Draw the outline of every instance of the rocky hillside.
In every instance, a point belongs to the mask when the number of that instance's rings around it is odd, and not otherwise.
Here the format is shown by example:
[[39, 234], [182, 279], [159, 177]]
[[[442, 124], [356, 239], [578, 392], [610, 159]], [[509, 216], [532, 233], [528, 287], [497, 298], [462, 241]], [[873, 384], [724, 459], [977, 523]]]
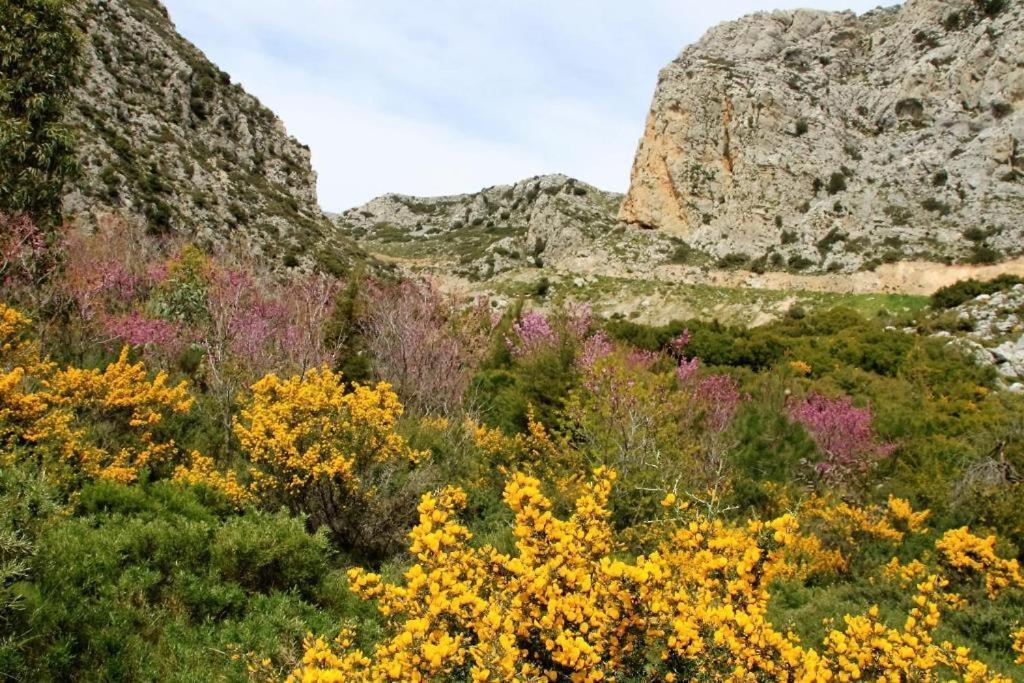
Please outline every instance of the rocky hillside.
[[604, 191], [562, 175], [549, 175], [484, 189], [476, 193], [438, 197], [416, 197], [388, 194], [337, 216], [334, 221], [348, 235], [366, 245], [373, 252], [414, 261], [434, 263], [470, 279], [485, 279], [505, 271], [553, 266], [568, 259], [588, 254], [602, 238], [617, 239], [625, 230], [616, 231], [616, 215], [623, 195]]
[[939, 320], [947, 328], [934, 332], [932, 336], [950, 339], [950, 343], [966, 351], [980, 364], [994, 366], [1004, 384], [1014, 393], [1024, 393], [1024, 284], [1017, 284], [1010, 288], [990, 294], [984, 293], [952, 309]]
[[862, 14], [797, 10], [756, 14], [716, 27], [662, 70], [632, 172], [632, 183], [619, 215], [622, 220], [671, 233], [733, 265], [751, 262], [770, 269], [850, 271], [888, 261], [911, 259], [987, 263], [1021, 253], [1024, 242], [1024, 45], [1024, 4], [1016, 0], [908, 0], [904, 5]]
[[78, 24], [85, 36], [84, 74], [70, 118], [77, 131], [82, 174], [65, 199], [65, 210], [76, 214], [117, 210], [145, 217], [152, 230], [191, 233], [203, 241], [241, 243], [272, 262], [290, 265], [317, 263], [339, 269], [355, 254], [350, 242], [341, 237], [319, 208], [309, 149], [288, 135], [281, 121], [176, 32], [165, 8], [156, 0], [81, 0], [76, 8]]

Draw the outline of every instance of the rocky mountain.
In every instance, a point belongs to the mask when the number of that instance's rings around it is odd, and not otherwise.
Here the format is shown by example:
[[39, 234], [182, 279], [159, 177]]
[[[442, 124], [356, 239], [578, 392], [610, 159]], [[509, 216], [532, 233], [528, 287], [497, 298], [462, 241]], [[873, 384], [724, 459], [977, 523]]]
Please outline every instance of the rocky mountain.
[[551, 266], [588, 253], [604, 238], [614, 240], [624, 232], [615, 219], [623, 195], [601, 190], [563, 175], [549, 175], [531, 178], [509, 185], [494, 186], [469, 194], [435, 197], [416, 197], [394, 194], [385, 195], [335, 217], [336, 224], [347, 234], [374, 252], [409, 261], [432, 262], [471, 279], [484, 279], [511, 270]]
[[731, 264], [754, 263], [772, 269], [849, 271], [904, 259], [985, 263], [1003, 259], [1024, 251], [1024, 4], [1016, 0], [909, 0], [901, 6], [857, 14], [801, 10], [759, 13], [715, 27], [661, 71], [619, 219], [677, 236]]
[[359, 253], [319, 209], [309, 149], [289, 135], [279, 119], [178, 33], [163, 6], [156, 0], [80, 0], [74, 12], [84, 38], [84, 79], [76, 91], [70, 121], [77, 130], [81, 174], [64, 200], [65, 210], [79, 215], [114, 210], [142, 216], [153, 230], [184, 232], [211, 243], [232, 241], [273, 262], [288, 266], [317, 264], [339, 270]]

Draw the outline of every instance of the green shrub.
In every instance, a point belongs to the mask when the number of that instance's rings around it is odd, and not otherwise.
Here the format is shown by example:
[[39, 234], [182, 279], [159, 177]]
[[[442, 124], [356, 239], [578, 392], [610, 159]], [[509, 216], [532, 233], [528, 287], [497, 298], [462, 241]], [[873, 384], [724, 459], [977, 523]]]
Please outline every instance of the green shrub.
[[834, 195], [847, 189], [846, 176], [841, 172], [836, 172], [831, 175], [827, 184], [826, 189], [829, 195]]
[[746, 267], [750, 261], [750, 257], [743, 253], [734, 252], [726, 255], [719, 259], [717, 263], [717, 267], [724, 269], [733, 269]]
[[210, 548], [210, 565], [224, 579], [238, 584], [247, 591], [265, 592], [295, 590], [307, 595], [318, 586], [328, 570], [329, 545], [325, 533], [307, 534], [302, 519], [290, 517], [282, 512], [274, 514], [255, 512], [229, 519], [215, 531]]
[[972, 264], [989, 264], [996, 263], [1000, 258], [1000, 253], [985, 243], [981, 243], [974, 246], [968, 258], [968, 262]]
[[938, 214], [941, 216], [945, 216], [949, 214], [952, 208], [946, 203], [934, 198], [929, 198], [922, 201], [921, 205], [924, 209]]
[[984, 282], [973, 279], [964, 280], [938, 290], [931, 296], [931, 308], [938, 310], [954, 308], [982, 294], [992, 294], [1010, 289], [1018, 284], [1024, 284], [1024, 278], [1010, 274], [1005, 274]]
[[7, 672], [26, 680], [245, 680], [245, 660], [233, 660], [230, 654], [252, 652], [285, 664], [298, 654], [306, 631], [331, 632], [342, 616], [315, 606], [328, 569], [323, 537], [307, 535], [300, 520], [288, 518], [284, 513], [233, 516], [205, 506], [195, 492], [168, 484], [125, 487], [103, 484], [84, 488], [77, 517], [64, 518], [45, 529], [30, 567], [29, 582], [21, 588], [26, 608], [14, 614], [22, 645], [16, 652], [0, 652]]

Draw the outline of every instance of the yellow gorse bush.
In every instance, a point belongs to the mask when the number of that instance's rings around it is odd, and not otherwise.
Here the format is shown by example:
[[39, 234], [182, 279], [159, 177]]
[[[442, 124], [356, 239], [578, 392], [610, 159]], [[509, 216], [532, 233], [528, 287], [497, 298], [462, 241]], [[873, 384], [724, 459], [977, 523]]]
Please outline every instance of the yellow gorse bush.
[[[0, 440], [5, 460], [26, 456], [14, 447], [24, 445], [37, 458], [56, 456], [60, 464], [69, 466], [73, 476], [107, 479], [124, 483], [134, 481], [143, 469], [170, 462], [177, 454], [173, 441], [160, 439], [155, 430], [168, 416], [187, 412], [194, 403], [184, 382], [170, 386], [166, 372], [150, 377], [143, 363], [130, 363], [127, 348], [122, 350], [117, 360], [103, 369], [57, 368], [47, 359], [40, 357], [38, 345], [28, 334], [30, 319], [15, 310], [0, 304]], [[117, 434], [117, 439], [112, 442], [104, 434]], [[103, 435], [97, 433], [97, 426], [102, 426]]]
[[995, 552], [996, 536], [981, 537], [971, 534], [966, 526], [946, 532], [936, 545], [944, 564], [960, 575], [967, 576], [977, 575], [983, 578], [987, 594], [993, 598], [1008, 587], [1024, 587], [1024, 580], [1017, 559], [1007, 560], [999, 557]]
[[38, 346], [29, 335], [31, 320], [17, 310], [0, 303], [0, 447], [5, 461], [13, 457], [13, 447], [22, 442], [35, 444], [48, 434], [42, 423], [49, 410], [46, 398], [37, 392], [39, 377], [47, 375], [51, 368], [40, 358]]
[[[154, 429], [171, 415], [187, 412], [193, 403], [185, 382], [170, 386], [166, 372], [159, 372], [150, 380], [143, 363], [130, 363], [126, 347], [117, 360], [102, 370], [85, 370], [71, 367], [54, 372], [45, 382], [47, 398], [56, 413], [56, 422], [62, 425], [56, 437], [65, 441], [65, 453], [85, 476], [127, 483], [135, 480], [143, 469], [172, 462], [178, 452], [172, 440], [162, 441], [155, 436]], [[91, 436], [90, 431], [96, 424], [117, 424], [117, 431], [122, 437], [118, 444], [109, 447]]]
[[233, 472], [221, 472], [216, 466], [213, 459], [196, 452], [192, 452], [187, 466], [182, 464], [175, 469], [173, 477], [174, 481], [187, 485], [202, 485], [221, 494], [236, 507], [240, 509], [256, 502], [256, 497], [249, 487], [238, 480], [237, 475]]
[[[615, 473], [598, 469], [567, 520], [556, 517], [536, 478], [516, 473], [505, 486], [504, 499], [514, 514], [515, 554], [502, 554], [490, 546], [473, 547], [471, 532], [455, 518], [467, 498], [455, 487], [422, 497], [418, 524], [410, 535], [415, 562], [399, 584], [357, 568], [349, 571], [350, 588], [365, 599], [373, 599], [388, 623], [388, 635], [368, 656], [352, 647], [353, 633], [346, 629], [336, 642], [310, 636], [302, 663], [291, 674], [289, 681], [424, 681], [466, 677], [474, 681], [609, 680], [629, 676], [669, 680], [888, 681], [1005, 681], [963, 649], [932, 638], [943, 608], [951, 602], [945, 579], [932, 573], [919, 579], [908, 617], [900, 630], [880, 623], [877, 608], [845, 619], [844, 627], [829, 632], [820, 650], [805, 648], [793, 634], [777, 630], [766, 618], [772, 580], [791, 573], [788, 556], [801, 537], [799, 518], [788, 514], [772, 520], [732, 524], [695, 515], [679, 521], [656, 551], [632, 560], [619, 559], [607, 504]], [[906, 519], [901, 504], [895, 513]]]
[[256, 484], [275, 489], [287, 496], [300, 495], [317, 482], [357, 483], [356, 472], [364, 462], [403, 459], [415, 462], [424, 457], [424, 453], [409, 448], [404, 438], [395, 432], [395, 426], [404, 409], [387, 383], [381, 382], [374, 386], [355, 384], [347, 391], [341, 375], [324, 368], [311, 370], [300, 376], [282, 379], [271, 373], [252, 386], [252, 397], [243, 408], [233, 430], [250, 460], [264, 475], [256, 477]]

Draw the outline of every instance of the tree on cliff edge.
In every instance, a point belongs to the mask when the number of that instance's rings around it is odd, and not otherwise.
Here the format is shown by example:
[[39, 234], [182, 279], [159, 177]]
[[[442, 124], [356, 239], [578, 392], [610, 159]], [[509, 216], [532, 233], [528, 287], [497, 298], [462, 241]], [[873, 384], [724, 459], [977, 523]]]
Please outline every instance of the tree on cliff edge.
[[80, 54], [80, 39], [69, 11], [71, 0], [0, 0], [0, 212], [26, 213], [45, 225], [59, 221], [64, 183], [75, 170], [74, 140], [71, 130], [64, 122], [65, 110], [77, 77]]

